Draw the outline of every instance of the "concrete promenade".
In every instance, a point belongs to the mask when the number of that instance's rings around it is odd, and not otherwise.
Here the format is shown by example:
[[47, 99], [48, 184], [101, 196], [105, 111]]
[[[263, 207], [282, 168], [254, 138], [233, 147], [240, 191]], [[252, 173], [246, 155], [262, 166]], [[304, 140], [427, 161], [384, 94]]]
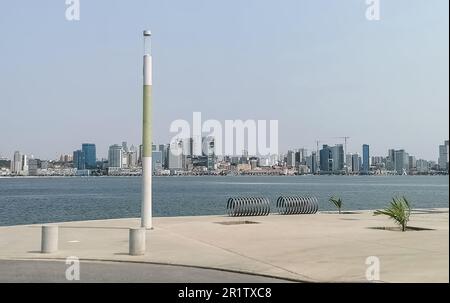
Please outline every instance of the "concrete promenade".
[[80, 280], [67, 280], [65, 276], [67, 266], [64, 260], [48, 261], [38, 260], [0, 260], [0, 273], [8, 273], [10, 274], [0, 275], [0, 283], [110, 283], [165, 283], [163, 282], [179, 283], [284, 283], [289, 281], [266, 277], [231, 272], [183, 266], [178, 266], [142, 263], [95, 261], [80, 261]]
[[[409, 224], [414, 227], [427, 228], [433, 230], [411, 231], [404, 232], [378, 229], [384, 227], [394, 227], [395, 223], [382, 216], [374, 216], [368, 211], [350, 214], [322, 213], [314, 215], [270, 215], [266, 217], [246, 217], [232, 218], [224, 216], [154, 218], [154, 230], [148, 230], [146, 235], [147, 253], [143, 256], [128, 256], [128, 228], [140, 226], [140, 219], [121, 219], [59, 223], [59, 252], [51, 254], [40, 254], [41, 225], [32, 225], [0, 227], [0, 260], [35, 260], [64, 259], [71, 255], [87, 261], [123, 261], [192, 266], [200, 268], [225, 270], [300, 281], [335, 282], [366, 282], [366, 257], [375, 256], [380, 259], [380, 282], [449, 282], [449, 218], [448, 209], [414, 211]], [[15, 270], [0, 271], [0, 280], [7, 281], [9, 276], [14, 281]], [[239, 224], [244, 221], [258, 222], [253, 224]]]

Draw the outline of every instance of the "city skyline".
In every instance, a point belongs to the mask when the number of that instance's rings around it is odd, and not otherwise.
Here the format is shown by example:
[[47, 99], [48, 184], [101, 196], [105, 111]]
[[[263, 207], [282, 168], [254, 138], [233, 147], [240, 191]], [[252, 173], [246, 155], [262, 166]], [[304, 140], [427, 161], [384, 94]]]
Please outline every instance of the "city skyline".
[[[449, 139], [439, 146], [439, 156], [438, 161], [430, 161], [417, 158], [403, 149], [389, 149], [386, 156], [370, 155], [370, 145], [362, 144], [362, 153], [345, 153], [346, 148], [344, 144], [339, 144], [332, 146], [326, 144], [309, 154], [307, 149], [301, 148], [291, 149], [284, 153], [266, 156], [259, 156], [251, 155], [245, 149], [240, 155], [229, 155], [219, 156], [215, 154], [216, 139], [210, 137], [202, 137], [202, 144], [206, 147], [201, 154], [194, 153], [195, 140], [189, 138], [166, 144], [152, 144], [151, 149], [152, 169], [151, 174], [163, 176], [172, 175], [234, 175], [238, 174], [261, 175], [302, 175], [306, 174], [321, 175], [423, 175], [448, 174], [449, 164]], [[101, 176], [105, 175], [114, 176], [141, 176], [143, 171], [145, 155], [143, 145], [136, 148], [133, 144], [129, 149], [127, 141], [123, 141], [121, 145], [115, 144], [109, 146], [108, 158], [96, 161], [96, 145], [91, 143], [82, 143], [82, 149], [74, 150], [73, 155], [61, 155], [59, 160], [47, 160], [31, 157], [16, 151], [12, 160], [0, 159], [0, 176]], [[174, 154], [171, 149], [176, 149]]]
[[83, 2], [80, 22], [69, 22], [64, 17], [64, 4], [53, 1], [41, 1], [24, 6], [14, 2], [6, 3], [0, 13], [3, 55], [0, 59], [0, 106], [6, 113], [2, 117], [0, 154], [10, 158], [16, 150], [50, 159], [79, 148], [77, 142], [96, 142], [99, 154], [105, 155], [111, 142], [128, 137], [130, 142], [140, 142], [141, 106], [141, 45], [139, 37], [145, 27], [154, 32], [154, 130], [156, 142], [169, 142], [169, 124], [176, 119], [189, 119], [193, 111], [201, 110], [205, 119], [275, 119], [279, 121], [279, 137], [280, 151], [295, 147], [291, 142], [314, 150], [316, 140], [337, 144], [329, 138], [340, 136], [350, 136], [348, 152], [360, 151], [360, 143], [369, 143], [372, 153], [381, 155], [391, 148], [413, 151], [417, 158], [437, 159], [438, 153], [435, 146], [448, 136], [448, 1], [383, 1], [381, 20], [372, 23], [365, 18], [366, 1], [357, 0], [335, 3], [324, 1], [288, 1], [282, 6], [267, 1], [215, 3], [196, 1], [168, 6], [157, 1], [140, 1], [129, 3], [98, 1]]
[[[106, 159], [108, 158], [109, 148], [111, 145], [130, 142], [121, 140], [114, 141], [117, 143], [108, 143], [107, 146], [100, 146], [92, 141], [82, 141], [82, 143], [75, 144], [73, 149], [69, 150], [50, 152], [46, 152], [52, 156], [48, 157], [43, 157], [31, 151], [24, 151], [18, 148], [14, 148], [10, 153], [0, 153], [0, 158], [12, 159], [14, 157], [14, 153], [18, 151], [29, 156], [36, 158], [48, 160], [56, 160], [65, 155], [72, 155], [73, 152], [81, 149], [77, 146], [85, 144], [94, 144], [96, 150], [97, 160]], [[289, 150], [304, 149], [309, 153], [317, 151], [317, 144], [319, 142], [320, 143], [319, 147], [321, 148], [323, 144], [330, 145], [328, 146], [344, 145], [343, 141], [337, 138], [341, 137], [334, 137], [328, 141], [322, 140], [318, 140], [314, 143], [316, 145], [294, 144], [289, 144], [286, 149], [279, 149], [278, 155], [286, 154]], [[363, 155], [363, 145], [369, 145], [371, 150], [369, 154], [380, 156], [387, 154], [391, 149], [398, 150], [409, 150], [401, 144], [389, 147], [386, 151], [382, 151], [379, 153], [372, 152], [373, 145], [366, 140], [365, 143], [357, 143], [349, 144], [353, 147], [348, 149], [344, 155], [357, 154]], [[419, 159], [425, 159], [429, 161], [435, 161], [437, 162], [440, 156], [440, 149], [443, 142], [447, 142], [449, 140], [444, 138], [435, 144], [434, 153], [435, 155], [430, 158], [418, 156], [413, 150], [414, 155]], [[171, 144], [168, 140], [167, 142], [153, 142], [152, 145]], [[184, 141], [191, 138], [183, 138]], [[136, 144], [137, 147], [143, 143]], [[379, 148], [375, 148], [375, 150], [380, 150]], [[98, 152], [99, 150], [105, 152]]]
[[[142, 144], [132, 144], [128, 149], [128, 141], [121, 141], [121, 144], [115, 143], [110, 143], [106, 149], [106, 154], [100, 156], [97, 152], [98, 148], [97, 144], [92, 142], [88, 143], [87, 142], [81, 143], [82, 149], [76, 148], [72, 151], [66, 151], [58, 154], [52, 158], [37, 157], [32, 153], [26, 152], [16, 149], [10, 157], [0, 154], [0, 159], [5, 159], [13, 161], [18, 152], [22, 155], [34, 159], [38, 159], [48, 161], [57, 161], [67, 157], [77, 158], [75, 153], [82, 152], [82, 161], [87, 166], [79, 169], [88, 169], [93, 166], [93, 160], [98, 161], [107, 160], [110, 156], [111, 148], [116, 147], [128, 152], [129, 150], [138, 154], [142, 152], [138, 147], [142, 148]], [[345, 150], [345, 145], [341, 143], [330, 144], [324, 141], [318, 141], [323, 143], [313, 148], [306, 148], [302, 145], [290, 146], [287, 150], [282, 150], [271, 156], [285, 156], [289, 157], [289, 152], [298, 151], [302, 151], [305, 155], [310, 156], [314, 153], [318, 154], [323, 150], [327, 148], [332, 149], [338, 148], [342, 149], [341, 153], [340, 160], [347, 164], [352, 164], [352, 159], [348, 160], [347, 156], [357, 155], [361, 157], [361, 161], [360, 165], [362, 171], [367, 171], [367, 163], [370, 164], [373, 157], [389, 157], [391, 151], [407, 150], [408, 149], [391, 147], [386, 152], [378, 154], [372, 153], [372, 145], [365, 143], [359, 145], [359, 150]], [[413, 156], [418, 160], [424, 160], [438, 163], [446, 157], [449, 152], [449, 140], [445, 139], [436, 145], [437, 155], [435, 158], [425, 158], [417, 156], [414, 152], [408, 154]], [[184, 155], [186, 149], [192, 149], [185, 145], [188, 141], [192, 141], [192, 138], [184, 138], [179, 140]], [[163, 143], [159, 142], [152, 142], [153, 150], [157, 150], [162, 146], [171, 146], [170, 142]], [[234, 154], [224, 154], [223, 157], [243, 156], [242, 152]], [[245, 148], [243, 152], [252, 157], [260, 157], [255, 154], [249, 154]], [[89, 148], [89, 160], [86, 156]]]

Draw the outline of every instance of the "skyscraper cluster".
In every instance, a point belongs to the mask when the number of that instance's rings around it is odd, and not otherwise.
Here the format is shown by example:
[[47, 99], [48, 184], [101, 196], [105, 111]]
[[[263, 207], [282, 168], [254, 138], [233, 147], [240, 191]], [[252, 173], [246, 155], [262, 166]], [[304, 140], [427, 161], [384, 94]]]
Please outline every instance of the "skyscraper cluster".
[[110, 170], [119, 171], [122, 169], [134, 169], [140, 165], [140, 160], [142, 156], [142, 148], [139, 153], [135, 146], [133, 144], [129, 149], [127, 142], [123, 141], [121, 145], [117, 144], [111, 145], [108, 150], [108, 159], [107, 166]]
[[319, 156], [319, 163], [320, 173], [322, 174], [337, 173], [341, 173], [345, 172], [344, 168], [345, 168], [344, 148], [342, 144], [338, 144], [334, 146], [329, 146], [325, 144], [320, 151]]
[[[169, 144], [153, 145], [153, 165], [154, 171], [160, 169], [165, 169], [173, 171], [186, 171], [193, 170], [197, 168], [203, 168], [208, 170], [212, 170], [216, 169], [217, 159], [215, 153], [215, 142], [213, 137], [204, 137], [199, 140], [194, 140], [193, 138], [177, 139]], [[195, 144], [201, 144], [201, 155], [196, 155], [195, 152], [196, 148]]]
[[83, 143], [81, 149], [74, 151], [72, 156], [73, 166], [77, 170], [78, 174], [89, 174], [89, 170], [97, 169], [96, 148], [95, 144], [89, 143]]
[[[304, 148], [292, 149], [281, 155], [261, 156], [249, 155], [248, 151], [244, 150], [241, 155], [217, 156], [215, 152], [216, 145], [213, 137], [204, 137], [199, 140], [191, 138], [173, 140], [170, 144], [152, 144], [152, 169], [154, 174], [226, 174], [231, 173], [250, 174], [339, 174], [366, 175], [370, 174], [395, 175], [449, 173], [449, 143], [447, 139], [440, 147], [437, 162], [417, 158], [403, 149], [389, 149], [386, 156], [371, 156], [369, 144], [362, 144], [361, 153], [345, 153], [345, 148], [343, 144], [331, 146], [324, 143], [320, 149], [309, 152]], [[12, 159], [0, 158], [0, 175], [28, 176], [54, 175], [58, 176], [79, 175], [141, 175], [142, 168], [143, 145], [137, 148], [133, 145], [129, 148], [127, 143], [109, 145], [107, 159], [97, 160], [96, 144], [90, 143], [83, 143], [80, 149], [73, 151], [72, 155], [61, 155], [58, 160], [51, 161], [34, 158], [18, 151], [14, 152]], [[195, 155], [197, 142], [201, 142], [201, 155]]]

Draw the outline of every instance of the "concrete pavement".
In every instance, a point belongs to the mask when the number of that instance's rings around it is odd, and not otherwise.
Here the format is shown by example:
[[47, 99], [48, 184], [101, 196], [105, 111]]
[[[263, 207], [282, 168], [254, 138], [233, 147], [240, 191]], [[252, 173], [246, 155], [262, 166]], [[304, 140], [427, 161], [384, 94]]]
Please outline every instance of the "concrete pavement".
[[68, 280], [65, 275], [66, 271], [70, 267], [63, 261], [46, 261], [0, 260], [0, 273], [9, 273], [7, 274], [0, 274], [0, 283], [72, 283], [76, 282], [87, 283], [271, 283], [290, 282], [288, 281], [254, 275], [241, 274], [227, 271], [223, 271], [180, 266], [163, 265], [142, 263], [116, 262], [102, 262], [80, 261], [79, 280]]
[[[40, 255], [40, 225], [0, 227], [0, 259], [6, 260], [39, 259], [63, 259], [69, 256], [76, 256], [81, 259], [102, 261], [135, 261], [209, 268], [264, 275], [301, 281], [345, 282], [366, 282], [366, 257], [375, 256], [380, 259], [380, 280], [387, 282], [449, 282], [449, 233], [448, 208], [414, 213], [409, 225], [433, 230], [403, 232], [375, 229], [382, 227], [395, 227], [394, 223], [382, 216], [374, 216], [368, 211], [352, 214], [328, 214], [304, 215], [233, 218], [218, 216], [154, 218], [154, 230], [147, 230], [147, 253], [143, 256], [128, 256], [128, 227], [139, 227], [140, 219], [123, 219], [60, 223], [60, 251], [53, 254]], [[1, 271], [0, 276], [4, 281], [11, 273]], [[239, 224], [250, 220], [253, 224]]]

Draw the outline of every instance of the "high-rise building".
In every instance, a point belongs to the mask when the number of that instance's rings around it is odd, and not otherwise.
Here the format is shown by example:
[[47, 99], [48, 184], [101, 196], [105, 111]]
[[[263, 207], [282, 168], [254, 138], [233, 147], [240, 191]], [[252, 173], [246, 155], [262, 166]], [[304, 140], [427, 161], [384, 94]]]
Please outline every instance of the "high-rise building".
[[[188, 138], [183, 140], [183, 155], [188, 156], [194, 156], [194, 142], [193, 138]], [[203, 139], [204, 141], [204, 138]]]
[[331, 148], [332, 154], [333, 163], [332, 164], [332, 171], [335, 172], [342, 172], [344, 169], [344, 149], [342, 144], [339, 144]]
[[371, 159], [372, 165], [380, 165], [384, 163], [385, 163], [385, 159], [383, 157], [379, 156], [372, 156]]
[[333, 159], [331, 147], [327, 145], [323, 145], [322, 149], [320, 151], [320, 172], [323, 173], [328, 173], [332, 172], [333, 168]]
[[112, 145], [109, 147], [108, 156], [108, 164], [109, 168], [122, 168], [123, 164], [122, 162], [123, 158], [123, 148], [121, 145], [115, 144], [116, 145]]
[[394, 171], [396, 169], [395, 160], [395, 150], [393, 149], [389, 149], [388, 151], [388, 155], [386, 159], [386, 169], [389, 171]]
[[21, 164], [22, 165], [21, 170], [22, 175], [28, 175], [28, 160], [26, 155], [22, 155], [22, 159]]
[[136, 146], [132, 145], [129, 150], [128, 155], [128, 159], [129, 167], [132, 168], [136, 167], [138, 164], [138, 158]]
[[444, 145], [440, 145], [439, 148], [439, 152], [438, 165], [440, 170], [444, 171], [448, 171], [449, 167], [448, 162], [449, 164], [449, 142], [448, 140], [444, 142]]
[[19, 151], [15, 151], [13, 159], [10, 163], [10, 167], [12, 174], [19, 175], [28, 175], [28, 160], [26, 155], [22, 155]]
[[417, 163], [415, 156], [409, 156], [409, 170], [411, 170], [409, 171], [416, 170], [417, 166], [415, 165], [417, 164], [416, 161]]
[[207, 166], [208, 170], [214, 170], [215, 168], [216, 163], [215, 162], [216, 158], [215, 153], [215, 141], [214, 137], [208, 136], [203, 139], [204, 143], [204, 151], [205, 155], [207, 158]]
[[363, 154], [362, 161], [362, 173], [367, 174], [369, 173], [370, 167], [370, 156], [369, 145], [365, 144], [362, 147], [362, 156]]
[[295, 152], [291, 150], [288, 150], [287, 154], [286, 165], [291, 168], [295, 167], [296, 161]]
[[346, 172], [349, 173], [353, 172], [352, 163], [352, 156], [354, 155], [350, 154], [346, 154], [346, 160], [345, 162], [347, 166], [346, 167]]
[[395, 165], [395, 169], [397, 172], [397, 174], [401, 174], [402, 175], [407, 173], [409, 169], [409, 154], [405, 152], [405, 150], [401, 149], [403, 150], [396, 150], [395, 153], [395, 161], [394, 159]]
[[20, 152], [19, 151], [15, 151], [14, 155], [13, 160], [11, 163], [11, 169], [12, 173], [16, 174], [20, 174], [22, 166], [22, 156]]
[[361, 168], [360, 165], [361, 161], [361, 157], [357, 154], [353, 154], [351, 160], [352, 161], [348, 163], [350, 164], [351, 163], [352, 171], [358, 173], [356, 172], [360, 172]]
[[142, 166], [140, 165], [142, 165], [143, 149], [143, 145], [141, 145], [143, 144], [139, 145], [138, 156], [138, 165]]
[[300, 165], [304, 165], [306, 164], [307, 150], [304, 148], [299, 148], [295, 153], [295, 164], [296, 166]]
[[449, 147], [450, 149], [449, 144], [449, 140], [446, 140], [444, 143], [444, 144], [446, 147], [446, 151], [447, 151], [446, 155], [447, 163], [447, 171], [449, 168], [449, 154], [450, 152]]
[[122, 151], [124, 152], [128, 152], [128, 148], [127, 143], [128, 142], [124, 141], [122, 143]]
[[318, 173], [317, 162], [318, 164], [317, 158], [317, 154], [316, 152], [312, 152], [311, 155], [311, 163], [310, 170], [312, 174], [316, 174]]
[[64, 155], [64, 161], [65, 163], [72, 162], [73, 160], [73, 156], [71, 155]]
[[86, 165], [85, 154], [82, 150], [77, 150], [73, 152], [73, 167], [77, 169], [78, 170], [82, 170], [86, 169]]
[[82, 146], [82, 152], [84, 153], [85, 161], [85, 169], [95, 169], [97, 165], [96, 164], [96, 145], [91, 143], [83, 143]]
[[122, 164], [121, 168], [129, 168], [129, 153], [124, 151], [122, 148]]
[[162, 168], [167, 168], [167, 146], [164, 144], [160, 144], [158, 150], [161, 151], [161, 162]]
[[344, 148], [342, 144], [338, 144], [338, 145], [331, 147], [327, 145], [323, 145], [323, 147], [320, 151], [320, 173], [341, 173], [344, 171], [345, 157], [344, 152]]
[[183, 144], [182, 140], [176, 140], [169, 145], [168, 158], [168, 169], [173, 170], [179, 170], [183, 168]]
[[249, 158], [248, 151], [243, 149], [242, 154], [240, 157], [239, 163], [242, 164], [248, 164]]
[[38, 174], [38, 169], [40, 168], [41, 164], [39, 159], [29, 159], [28, 163], [29, 175], [32, 176], [37, 176]]
[[429, 171], [429, 165], [428, 161], [421, 159], [420, 159], [416, 161], [416, 168], [418, 173], [428, 173]]
[[154, 150], [156, 151], [152, 151], [152, 168], [153, 172], [155, 172], [162, 169], [162, 152], [159, 150]]

